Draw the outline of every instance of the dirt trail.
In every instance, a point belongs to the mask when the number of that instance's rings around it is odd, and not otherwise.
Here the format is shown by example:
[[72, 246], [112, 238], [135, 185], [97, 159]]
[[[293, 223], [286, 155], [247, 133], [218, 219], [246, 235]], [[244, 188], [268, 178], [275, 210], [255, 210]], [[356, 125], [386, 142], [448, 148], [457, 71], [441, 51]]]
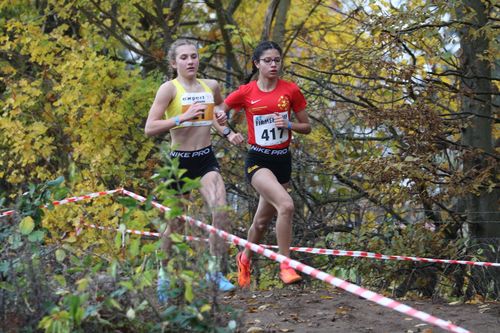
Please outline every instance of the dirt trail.
[[[249, 333], [263, 332], [267, 333], [292, 332], [322, 333], [339, 332], [376, 332], [384, 333], [401, 332], [408, 333], [417, 332], [428, 333], [447, 332], [442, 329], [395, 311], [337, 289], [307, 290], [299, 285], [267, 291], [248, 291], [239, 290], [231, 295], [224, 296], [223, 302], [243, 311], [242, 326], [240, 332]], [[450, 305], [446, 303], [434, 303], [429, 300], [420, 300], [416, 301], [400, 300], [405, 304], [445, 320], [449, 320], [458, 325], [475, 333], [500, 333], [500, 303], [466, 304]]]

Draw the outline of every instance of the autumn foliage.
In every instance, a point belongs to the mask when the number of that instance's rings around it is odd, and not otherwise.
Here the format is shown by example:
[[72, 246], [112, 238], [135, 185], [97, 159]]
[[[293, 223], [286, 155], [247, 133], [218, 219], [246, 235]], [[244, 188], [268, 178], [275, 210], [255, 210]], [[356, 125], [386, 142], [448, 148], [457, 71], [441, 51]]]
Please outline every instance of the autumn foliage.
[[[281, 38], [285, 55], [284, 77], [297, 82], [306, 95], [314, 132], [308, 136], [295, 135], [293, 142], [294, 245], [351, 249], [405, 255], [466, 259], [495, 260], [499, 249], [498, 174], [498, 26], [498, 6], [486, 1], [410, 1], [395, 6], [389, 1], [350, 2], [330, 1], [271, 1], [265, 2], [243, 1], [64, 1], [54, 0], [32, 2], [0, 1], [0, 204], [12, 209], [23, 192], [63, 175], [68, 194], [76, 195], [123, 186], [145, 196], [152, 194], [156, 185], [150, 177], [164, 165], [159, 145], [169, 137], [150, 139], [143, 134], [144, 122], [158, 86], [171, 75], [165, 56], [171, 42], [180, 36], [200, 42], [201, 76], [218, 79], [226, 94], [241, 84], [250, 71], [252, 49], [262, 38]], [[300, 259], [348, 279], [363, 274], [366, 284], [401, 295], [411, 292], [422, 295], [465, 296], [499, 294], [500, 279], [495, 272], [395, 262], [375, 262], [296, 255]], [[46, 242], [55, 246], [64, 238], [79, 251], [107, 254], [109, 242], [100, 233], [88, 232], [77, 239], [74, 226], [85, 220], [113, 227], [126, 223], [128, 228], [155, 230], [159, 214], [134, 208], [129, 211], [118, 201], [106, 198], [92, 203], [58, 208], [43, 214], [43, 226], [54, 236]], [[244, 235], [257, 204], [257, 197], [242, 175], [245, 147], [233, 147], [214, 133], [214, 144], [227, 187], [234, 234]], [[136, 239], [134, 256], [149, 255], [152, 250], [138, 251], [142, 244]], [[270, 287], [274, 282], [264, 278], [261, 285]], [[193, 207], [191, 211], [203, 218], [203, 213]], [[234, 122], [236, 129], [245, 132], [244, 127]], [[275, 243], [272, 232], [266, 243]], [[493, 288], [481, 282], [492, 280]]]

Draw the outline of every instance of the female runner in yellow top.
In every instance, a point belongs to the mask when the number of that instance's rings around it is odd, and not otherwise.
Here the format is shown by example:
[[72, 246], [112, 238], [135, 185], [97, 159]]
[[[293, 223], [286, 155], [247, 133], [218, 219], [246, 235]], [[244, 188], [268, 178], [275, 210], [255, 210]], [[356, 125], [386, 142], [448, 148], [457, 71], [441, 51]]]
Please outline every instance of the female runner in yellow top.
[[[219, 170], [219, 166], [211, 146], [211, 126], [215, 126], [219, 133], [227, 137], [230, 132], [221, 126], [226, 120], [226, 115], [222, 112], [214, 114], [214, 106], [221, 104], [223, 101], [218, 83], [214, 80], [197, 79], [197, 74], [199, 63], [199, 57], [196, 45], [188, 40], [177, 40], [172, 45], [168, 53], [168, 61], [177, 74], [176, 78], [162, 84], [159, 89], [149, 112], [145, 127], [145, 133], [149, 136], [160, 135], [170, 131], [172, 151], [170, 154], [172, 158], [179, 158], [181, 168], [188, 170], [184, 176], [193, 179], [201, 176], [201, 185], [200, 192], [206, 204], [212, 212], [213, 223], [216, 228], [227, 230], [230, 225], [227, 215], [223, 209], [226, 204], [226, 194], [224, 184]], [[216, 263], [214, 270], [208, 272], [206, 278], [216, 283], [219, 290], [226, 291], [233, 290], [234, 286], [222, 275]], [[213, 260], [218, 261], [227, 253], [227, 243], [218, 237], [211, 235], [210, 242], [210, 249]], [[171, 240], [169, 236], [173, 231], [178, 231], [180, 221], [172, 221], [168, 226], [163, 236], [163, 249], [168, 253], [171, 247]], [[169, 288], [168, 278], [159, 282], [159, 288]], [[243, 136], [235, 137], [232, 132], [232, 143], [242, 143]], [[165, 301], [166, 295], [159, 294], [160, 301]], [[177, 183], [173, 185], [179, 190], [183, 184]]]

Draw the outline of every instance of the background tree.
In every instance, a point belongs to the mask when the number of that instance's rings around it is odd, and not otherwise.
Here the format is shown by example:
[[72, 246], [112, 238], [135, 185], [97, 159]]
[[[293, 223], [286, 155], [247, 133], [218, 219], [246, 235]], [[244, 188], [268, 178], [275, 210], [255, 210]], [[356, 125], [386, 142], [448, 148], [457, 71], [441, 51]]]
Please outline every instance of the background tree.
[[[158, 143], [166, 138], [146, 139], [141, 131], [156, 88], [170, 76], [165, 55], [171, 42], [179, 37], [194, 39], [200, 43], [202, 77], [219, 79], [226, 94], [236, 88], [250, 72], [252, 49], [263, 38], [281, 40], [285, 50], [284, 77], [297, 82], [306, 94], [314, 132], [307, 137], [295, 136], [293, 186], [296, 205], [296, 245], [329, 246], [416, 255], [495, 260], [498, 247], [470, 246], [471, 234], [481, 245], [485, 238], [498, 238], [498, 146], [498, 74], [494, 72], [498, 51], [498, 5], [487, 1], [413, 1], [409, 2], [373, 1], [208, 1], [84, 1], [72, 2], [52, 0], [27, 4], [3, 2], [0, 8], [1, 109], [0, 136], [0, 188], [9, 199], [23, 191], [26, 183], [45, 181], [52, 175], [66, 174], [73, 192], [127, 186], [143, 194], [152, 192], [150, 177], [161, 164]], [[413, 289], [428, 294], [498, 293], [498, 285], [492, 290], [476, 272], [473, 279], [470, 270], [408, 263], [370, 263], [329, 258], [314, 263], [348, 277], [364, 274], [364, 284], [394, 289], [401, 295]], [[214, 142], [235, 214], [235, 232], [243, 234], [250, 220], [256, 196], [241, 174], [245, 148], [233, 148], [215, 134]]]
[[[469, 152], [464, 158], [464, 172], [474, 178], [483, 173], [484, 181], [479, 184], [474, 191], [468, 194], [464, 211], [470, 224], [471, 235], [479, 246], [485, 251], [486, 257], [493, 261], [499, 259], [500, 243], [500, 213], [498, 209], [499, 189], [495, 184], [495, 179], [498, 174], [498, 157], [495, 153], [495, 139], [493, 135], [493, 126], [499, 122], [495, 117], [494, 109], [498, 110], [499, 105], [494, 103], [494, 80], [495, 62], [498, 57], [498, 53], [494, 52], [493, 44], [499, 40], [492, 26], [491, 20], [498, 14], [498, 9], [488, 2], [476, 1], [462, 1], [457, 8], [457, 19], [471, 24], [464, 24], [460, 30], [461, 51], [460, 62], [460, 86], [461, 106], [459, 112], [467, 118], [463, 127], [462, 142]], [[489, 281], [495, 281], [494, 286], [496, 295], [500, 294], [500, 272], [482, 271], [475, 270], [475, 287], [485, 294]]]

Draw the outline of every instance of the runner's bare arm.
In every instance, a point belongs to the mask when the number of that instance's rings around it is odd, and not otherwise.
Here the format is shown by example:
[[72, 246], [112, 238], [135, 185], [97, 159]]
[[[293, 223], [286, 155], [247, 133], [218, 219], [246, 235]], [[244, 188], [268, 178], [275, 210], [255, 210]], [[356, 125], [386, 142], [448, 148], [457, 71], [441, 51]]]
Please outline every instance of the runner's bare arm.
[[176, 126], [175, 119], [164, 119], [166, 109], [171, 101], [175, 95], [176, 91], [175, 87], [171, 82], [167, 82], [162, 84], [158, 90], [148, 115], [145, 126], [145, 134], [148, 136], [152, 136], [161, 134], [168, 131], [172, 128]]
[[[227, 135], [227, 137], [228, 141], [235, 145], [237, 145], [242, 143], [246, 140], [245, 139], [241, 133], [238, 133], [231, 130], [230, 134]], [[229, 107], [223, 102], [216, 106], [217, 112], [221, 112], [225, 114], [226, 116], [229, 109]], [[223, 129], [228, 126], [223, 126], [219, 125], [219, 127], [215, 126], [215, 122], [214, 121], [214, 125], [220, 134], [223, 135]], [[241, 118], [237, 118], [237, 120], [239, 119]]]
[[297, 122], [292, 122], [291, 125], [291, 129], [295, 132], [303, 134], [309, 134], [311, 131], [311, 126], [309, 118], [307, 113], [304, 109], [302, 111], [295, 113], [295, 118], [299, 121]]
[[[223, 103], [223, 99], [219, 85], [216, 80], [205, 80], [206, 84], [210, 87], [213, 93], [214, 99], [215, 110], [215, 114], [217, 122], [221, 125], [224, 125], [227, 121], [227, 116], [225, 112], [220, 108], [218, 107]], [[215, 128], [220, 132], [218, 133], [221, 133], [220, 129]]]

